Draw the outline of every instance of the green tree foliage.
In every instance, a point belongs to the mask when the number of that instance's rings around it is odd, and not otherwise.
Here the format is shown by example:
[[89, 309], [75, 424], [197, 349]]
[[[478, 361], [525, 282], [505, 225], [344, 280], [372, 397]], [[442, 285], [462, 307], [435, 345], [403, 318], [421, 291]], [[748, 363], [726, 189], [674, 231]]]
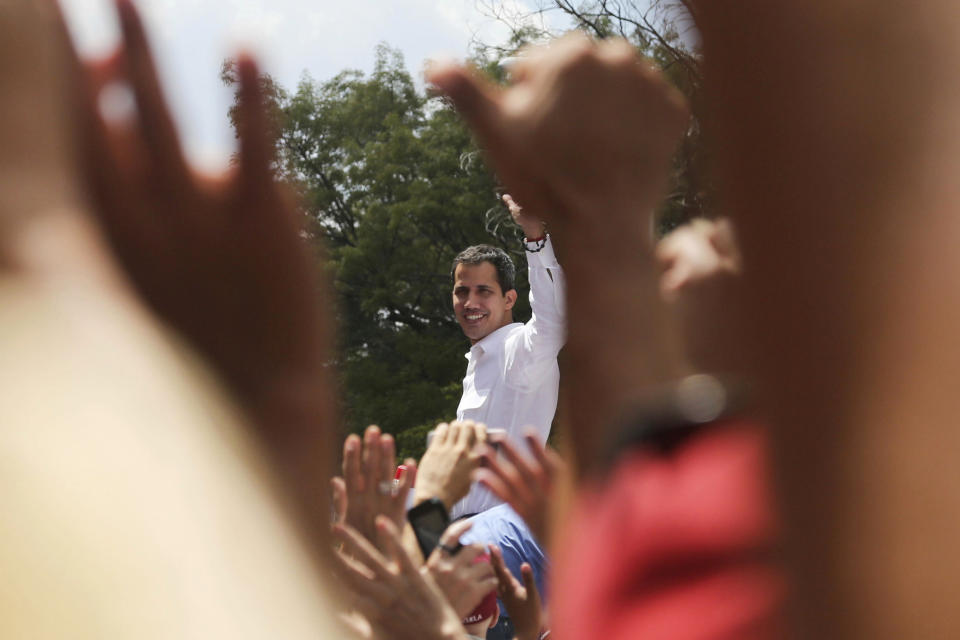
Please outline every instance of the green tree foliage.
[[[338, 297], [340, 335], [338, 359], [344, 402], [345, 429], [356, 432], [373, 423], [398, 436], [401, 456], [422, 454], [426, 431], [441, 420], [453, 419], [461, 391], [467, 344], [452, 314], [450, 264], [455, 255], [470, 244], [499, 242], [487, 229], [496, 231], [501, 244], [517, 238], [512, 228], [500, 224], [506, 215], [497, 198], [496, 185], [483, 164], [468, 132], [449, 106], [418, 91], [398, 52], [381, 44], [372, 74], [348, 70], [323, 83], [306, 76], [291, 93], [266, 76], [263, 80], [277, 128], [277, 174], [300, 192], [314, 241], [325, 243]], [[233, 83], [233, 67], [228, 61], [221, 72], [225, 83]], [[523, 294], [517, 316], [524, 321], [530, 312]], [[504, 246], [518, 255], [519, 242]], [[521, 273], [524, 257], [517, 255]]]

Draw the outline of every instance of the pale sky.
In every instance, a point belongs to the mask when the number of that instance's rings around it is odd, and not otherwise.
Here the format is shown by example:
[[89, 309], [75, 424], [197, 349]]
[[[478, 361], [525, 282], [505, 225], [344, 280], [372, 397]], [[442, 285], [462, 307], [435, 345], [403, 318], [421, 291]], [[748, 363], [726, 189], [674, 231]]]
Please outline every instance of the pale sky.
[[[235, 145], [226, 115], [233, 98], [218, 78], [221, 63], [242, 47], [255, 52], [263, 68], [288, 88], [293, 88], [305, 70], [318, 80], [325, 80], [348, 68], [371, 71], [375, 46], [381, 41], [403, 51], [407, 68], [418, 78], [425, 60], [442, 56], [461, 58], [467, 56], [472, 35], [477, 34], [484, 43], [502, 42], [509, 34], [506, 28], [483, 13], [481, 0], [140, 0], [138, 4], [144, 16], [160, 71], [184, 144], [191, 159], [208, 170], [224, 166]], [[117, 44], [118, 32], [110, 0], [60, 0], [82, 55], [102, 55]], [[508, 0], [498, 3], [522, 12], [534, 4], [533, 0]]]

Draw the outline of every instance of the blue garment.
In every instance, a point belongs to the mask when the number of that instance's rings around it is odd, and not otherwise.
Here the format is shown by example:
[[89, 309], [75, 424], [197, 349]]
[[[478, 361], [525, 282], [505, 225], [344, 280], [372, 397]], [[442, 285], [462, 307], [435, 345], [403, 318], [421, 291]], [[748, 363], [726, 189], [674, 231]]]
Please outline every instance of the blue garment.
[[[501, 549], [505, 565], [518, 581], [522, 582], [521, 566], [525, 561], [531, 565], [542, 603], [546, 605], [547, 595], [544, 589], [548, 567], [548, 561], [542, 549], [521, 517], [508, 504], [500, 504], [469, 518], [474, 526], [461, 537], [461, 544], [481, 543], [485, 545], [494, 544]], [[500, 602], [501, 615], [505, 613], [505, 609]]]
[[511, 620], [502, 613], [497, 624], [490, 628], [487, 633], [485, 640], [515, 640], [516, 635]]

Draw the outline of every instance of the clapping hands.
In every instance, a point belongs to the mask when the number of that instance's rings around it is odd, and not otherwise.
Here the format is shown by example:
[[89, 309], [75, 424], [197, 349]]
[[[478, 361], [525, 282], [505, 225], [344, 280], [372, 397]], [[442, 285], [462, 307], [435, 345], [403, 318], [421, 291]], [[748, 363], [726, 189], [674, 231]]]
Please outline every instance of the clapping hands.
[[406, 513], [406, 499], [416, 471], [416, 463], [412, 460], [406, 461], [406, 468], [394, 484], [395, 442], [391, 435], [382, 433], [378, 427], [370, 426], [365, 431], [363, 440], [352, 434], [345, 440], [343, 452], [343, 476], [332, 478], [333, 498], [338, 523], [349, 525], [368, 540], [375, 541], [380, 539], [376, 533], [376, 518], [384, 515], [399, 531], [404, 528]]

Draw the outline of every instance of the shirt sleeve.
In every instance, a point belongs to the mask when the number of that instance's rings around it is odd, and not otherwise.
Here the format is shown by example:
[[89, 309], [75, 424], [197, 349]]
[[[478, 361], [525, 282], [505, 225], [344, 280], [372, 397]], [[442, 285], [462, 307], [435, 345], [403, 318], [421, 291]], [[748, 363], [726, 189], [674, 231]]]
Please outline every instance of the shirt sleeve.
[[[528, 376], [535, 375], [538, 365], [554, 361], [566, 340], [566, 307], [565, 297], [566, 289], [565, 276], [556, 258], [550, 237], [548, 234], [540, 251], [526, 251], [530, 287], [529, 298], [532, 314], [519, 336], [512, 355], [514, 362], [507, 368], [513, 383], [523, 383]], [[540, 243], [525, 243], [529, 249], [536, 249]]]

